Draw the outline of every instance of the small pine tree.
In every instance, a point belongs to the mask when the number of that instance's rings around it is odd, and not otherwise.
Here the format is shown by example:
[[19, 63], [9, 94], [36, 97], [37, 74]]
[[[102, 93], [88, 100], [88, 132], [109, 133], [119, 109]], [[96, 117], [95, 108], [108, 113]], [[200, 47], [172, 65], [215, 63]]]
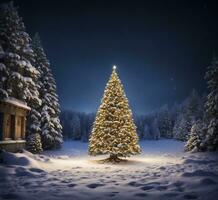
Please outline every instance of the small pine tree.
[[134, 116], [134, 121], [136, 125], [137, 129], [137, 133], [139, 137], [140, 140], [144, 138], [144, 130], [143, 117], [138, 115]]
[[188, 151], [195, 152], [202, 151], [203, 149], [202, 145], [202, 141], [204, 137], [205, 133], [205, 128], [204, 128], [202, 120], [198, 120], [192, 125], [191, 132], [189, 139], [186, 144], [185, 146], [185, 150]]
[[109, 154], [110, 158], [106, 160], [113, 162], [118, 162], [121, 160], [117, 157], [126, 157], [131, 155], [140, 154], [140, 148], [138, 144], [138, 137], [136, 131], [136, 127], [134, 124], [132, 117], [132, 113], [129, 108], [128, 101], [124, 92], [123, 87], [114, 67], [114, 68], [108, 83], [107, 83], [103, 98], [95, 119], [90, 139], [89, 140], [89, 154], [94, 156], [104, 154]]
[[167, 105], [164, 105], [161, 109], [158, 115], [158, 126], [160, 131], [160, 135], [163, 137], [168, 138], [172, 138], [173, 133], [171, 132], [173, 131], [172, 128], [172, 122], [170, 116], [169, 110]]
[[160, 131], [158, 125], [158, 120], [159, 119], [155, 118], [151, 125], [151, 132], [153, 139], [157, 140], [160, 139]]
[[71, 123], [72, 131], [71, 135], [71, 139], [76, 140], [82, 139], [81, 138], [81, 127], [80, 120], [78, 114], [79, 113], [74, 113], [72, 117]]
[[[151, 131], [148, 125], [146, 123], [144, 126], [143, 134], [143, 138], [146, 139], [151, 139], [152, 138], [153, 139], [151, 135]], [[158, 129], [158, 131], [159, 131], [159, 130]]]
[[40, 134], [35, 133], [30, 135], [27, 138], [27, 142], [26, 149], [31, 152], [34, 153], [39, 153], [43, 151], [42, 147]]
[[185, 114], [187, 119], [191, 121], [195, 120], [199, 120], [197, 119], [201, 118], [202, 113], [201, 112], [201, 101], [200, 97], [197, 92], [197, 91], [193, 89], [190, 95], [186, 100], [185, 103], [185, 107], [184, 114]]
[[214, 54], [213, 60], [211, 64], [212, 65], [208, 67], [208, 71], [206, 73], [205, 77], [207, 81], [209, 92], [206, 103], [205, 108], [206, 106], [206, 114], [207, 118], [206, 121], [208, 121], [207, 133], [203, 142], [204, 146], [207, 150], [212, 151], [218, 150], [218, 60]]
[[187, 121], [187, 120], [184, 115], [180, 115], [175, 123], [173, 130], [173, 135], [175, 139], [183, 141], [187, 141], [189, 139], [190, 131], [190, 126], [193, 126], [189, 123], [193, 123], [193, 121], [191, 122]]
[[39, 73], [40, 71], [39, 84], [40, 88], [39, 89], [40, 96], [42, 100], [41, 111], [41, 130], [42, 128], [41, 136], [43, 149], [47, 149], [58, 148], [60, 147], [62, 142], [63, 142], [62, 130], [62, 126], [61, 126], [59, 117], [60, 111], [60, 107], [57, 93], [56, 92], [56, 83], [50, 68], [50, 64], [45, 54], [39, 37], [37, 33], [33, 39], [32, 46], [32, 47], [36, 55], [35, 60], [35, 62], [38, 67]]

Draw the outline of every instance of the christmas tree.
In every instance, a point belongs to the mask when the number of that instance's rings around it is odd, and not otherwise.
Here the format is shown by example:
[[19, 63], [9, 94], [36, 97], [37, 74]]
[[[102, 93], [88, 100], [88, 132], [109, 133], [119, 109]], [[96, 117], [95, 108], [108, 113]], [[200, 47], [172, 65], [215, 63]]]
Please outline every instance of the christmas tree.
[[114, 65], [113, 70], [110, 78], [105, 90], [102, 101], [96, 116], [92, 131], [91, 136], [89, 140], [89, 154], [94, 156], [99, 155], [105, 154], [109, 154], [111, 156], [104, 161], [117, 162], [121, 161], [120, 157], [126, 157], [131, 155], [140, 154], [140, 148], [138, 144], [138, 137], [136, 131], [136, 127], [133, 121], [132, 113], [129, 107], [127, 98], [123, 89], [123, 87], [116, 72], [116, 68]]

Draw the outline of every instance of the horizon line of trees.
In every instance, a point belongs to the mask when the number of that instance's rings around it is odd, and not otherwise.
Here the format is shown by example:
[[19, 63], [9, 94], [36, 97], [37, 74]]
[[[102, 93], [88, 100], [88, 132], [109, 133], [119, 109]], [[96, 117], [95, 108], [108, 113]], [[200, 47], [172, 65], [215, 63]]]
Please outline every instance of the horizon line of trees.
[[[137, 128], [137, 132], [140, 140], [145, 139], [155, 139], [157, 140], [161, 138], [174, 138], [182, 141], [186, 141], [186, 136], [183, 130], [187, 129], [186, 134], [188, 134], [191, 124], [196, 120], [200, 119], [203, 114], [204, 104], [206, 96], [200, 96], [197, 91], [193, 89], [189, 96], [183, 101], [180, 104], [176, 103], [171, 107], [166, 104], [158, 109], [147, 114], [141, 115], [134, 114], [133, 117]], [[95, 112], [87, 113], [70, 110], [63, 110], [60, 115], [61, 123], [63, 127], [63, 136], [65, 140], [69, 139], [76, 140], [80, 140], [84, 142], [87, 142], [91, 133], [92, 125], [95, 119]]]

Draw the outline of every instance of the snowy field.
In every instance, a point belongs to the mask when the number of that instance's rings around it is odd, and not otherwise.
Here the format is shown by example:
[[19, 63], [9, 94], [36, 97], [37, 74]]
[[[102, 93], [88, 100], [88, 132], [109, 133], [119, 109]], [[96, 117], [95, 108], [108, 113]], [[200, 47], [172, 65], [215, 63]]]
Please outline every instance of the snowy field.
[[22, 154], [2, 153], [0, 158], [5, 163], [0, 165], [0, 199], [39, 200], [49, 199], [50, 200], [62, 199], [67, 200], [74, 200], [87, 199], [91, 200], [110, 199], [125, 200], [142, 199], [196, 199], [215, 200], [218, 194], [218, 163], [217, 152], [213, 153], [200, 153], [192, 154], [183, 152], [183, 143], [173, 140], [161, 140], [157, 141], [145, 141], [139, 142], [143, 153], [139, 156], [130, 157], [127, 162], [121, 163], [115, 165], [109, 164], [100, 164], [96, 161], [106, 157], [107, 156], [93, 157], [87, 156], [87, 143], [77, 142], [73, 141], [69, 142], [65, 142], [61, 150], [53, 151], [48, 151], [41, 155], [36, 155], [26, 152]]

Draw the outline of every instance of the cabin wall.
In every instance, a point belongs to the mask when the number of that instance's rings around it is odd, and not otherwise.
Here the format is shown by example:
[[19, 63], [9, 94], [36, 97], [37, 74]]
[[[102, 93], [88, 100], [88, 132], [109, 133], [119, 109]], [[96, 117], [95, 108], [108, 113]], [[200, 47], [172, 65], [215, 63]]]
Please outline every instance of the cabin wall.
[[6, 149], [4, 150], [15, 152], [25, 147], [25, 138], [26, 120], [27, 110], [4, 102], [0, 102], [0, 149]]

